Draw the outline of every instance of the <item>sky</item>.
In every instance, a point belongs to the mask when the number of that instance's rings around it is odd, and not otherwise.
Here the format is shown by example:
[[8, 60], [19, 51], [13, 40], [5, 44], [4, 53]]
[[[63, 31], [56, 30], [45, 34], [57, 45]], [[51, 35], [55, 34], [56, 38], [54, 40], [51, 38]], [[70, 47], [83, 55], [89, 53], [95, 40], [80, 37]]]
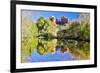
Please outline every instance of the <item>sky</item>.
[[63, 16], [67, 17], [68, 19], [72, 21], [72, 20], [76, 20], [80, 14], [79, 12], [64, 12], [56, 11], [58, 12], [54, 11], [44, 11], [30, 10], [23, 10], [22, 12], [22, 16], [28, 16], [29, 17], [30, 16], [35, 23], [37, 19], [41, 17], [45, 17], [47, 20], [50, 16], [54, 16], [58, 19], [59, 19]]

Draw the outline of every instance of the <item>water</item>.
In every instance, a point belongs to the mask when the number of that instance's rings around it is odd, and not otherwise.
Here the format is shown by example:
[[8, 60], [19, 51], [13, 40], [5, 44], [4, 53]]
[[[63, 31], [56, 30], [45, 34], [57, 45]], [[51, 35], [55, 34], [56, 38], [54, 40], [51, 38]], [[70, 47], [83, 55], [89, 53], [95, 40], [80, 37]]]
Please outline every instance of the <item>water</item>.
[[60, 50], [58, 50], [54, 53], [52, 55], [52, 53], [40, 55], [37, 51], [36, 49], [35, 49], [30, 58], [30, 62], [43, 62], [56, 61], [65, 61], [72, 60], [73, 59], [71, 53], [67, 52], [62, 53]]

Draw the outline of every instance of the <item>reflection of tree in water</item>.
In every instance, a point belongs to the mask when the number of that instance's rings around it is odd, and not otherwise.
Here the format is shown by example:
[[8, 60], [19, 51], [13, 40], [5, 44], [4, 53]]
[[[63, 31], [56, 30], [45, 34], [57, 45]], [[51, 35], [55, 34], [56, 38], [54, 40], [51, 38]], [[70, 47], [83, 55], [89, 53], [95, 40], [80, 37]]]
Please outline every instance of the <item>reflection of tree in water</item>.
[[90, 46], [89, 48], [89, 42], [82, 41], [70, 40], [64, 39], [62, 40], [58, 40], [58, 47], [62, 48], [61, 49], [61, 53], [62, 51], [63, 53], [67, 51], [68, 52], [69, 52], [74, 56], [72, 57], [83, 59], [88, 59], [90, 57], [88, 56], [89, 54], [90, 49], [89, 51]]
[[89, 21], [86, 23], [82, 22], [81, 24], [78, 22], [71, 23], [67, 28], [67, 29], [59, 31], [58, 32], [58, 42], [59, 40], [58, 44], [61, 45], [62, 45], [62, 41], [63, 43], [64, 48], [69, 49], [70, 50], [68, 51], [72, 53], [74, 57], [79, 57], [79, 59], [89, 59], [90, 57], [90, 25]]
[[[32, 23], [31, 21], [31, 26], [29, 26], [30, 22], [26, 23], [22, 23], [26, 25], [23, 25], [24, 29], [26, 30], [22, 30], [24, 34], [23, 33], [22, 40], [22, 59], [25, 56], [29, 56], [33, 53], [34, 49], [37, 49], [37, 51], [40, 55], [54, 53], [58, 50], [59, 50], [62, 52], [60, 53], [69, 52], [73, 55], [73, 59], [89, 59], [90, 57], [90, 24], [89, 20], [86, 24], [83, 20], [81, 23], [79, 22], [68, 23], [63, 26], [65, 27], [61, 27], [64, 25], [57, 25], [57, 26], [53, 24], [54, 22], [53, 23], [48, 19], [43, 18], [45, 17], [40, 17], [37, 21], [36, 23]], [[28, 31], [27, 29], [26, 31], [27, 27], [24, 26], [28, 25]]]
[[42, 54], [46, 54], [55, 52], [56, 49], [57, 39], [53, 39], [45, 40], [49, 38], [39, 38], [38, 45], [37, 44], [37, 49], [38, 53], [42, 55]]

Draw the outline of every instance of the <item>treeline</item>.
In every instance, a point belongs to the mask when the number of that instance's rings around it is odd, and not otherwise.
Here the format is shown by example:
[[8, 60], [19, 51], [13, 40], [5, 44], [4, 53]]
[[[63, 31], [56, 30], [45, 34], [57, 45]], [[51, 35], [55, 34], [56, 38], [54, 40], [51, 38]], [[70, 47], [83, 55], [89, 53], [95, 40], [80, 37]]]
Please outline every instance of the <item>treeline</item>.
[[85, 23], [85, 21], [81, 21], [81, 23], [79, 22], [74, 22], [66, 24], [66, 25], [63, 30], [59, 29], [63, 26], [61, 25], [56, 25], [58, 26], [53, 25], [51, 21], [48, 19], [43, 18], [45, 17], [40, 17], [36, 22], [35, 24], [31, 19], [27, 19], [27, 18], [22, 20], [22, 32], [21, 49], [21, 60], [22, 62], [26, 62], [26, 58], [32, 54], [35, 48], [36, 50], [37, 48], [37, 52], [42, 55], [43, 54], [53, 53], [56, 52], [57, 48], [60, 48], [61, 52], [63, 53], [67, 51], [70, 51], [68, 52], [72, 53], [72, 55], [77, 57], [80, 56], [82, 60], [83, 59], [89, 59], [90, 57], [90, 22]]

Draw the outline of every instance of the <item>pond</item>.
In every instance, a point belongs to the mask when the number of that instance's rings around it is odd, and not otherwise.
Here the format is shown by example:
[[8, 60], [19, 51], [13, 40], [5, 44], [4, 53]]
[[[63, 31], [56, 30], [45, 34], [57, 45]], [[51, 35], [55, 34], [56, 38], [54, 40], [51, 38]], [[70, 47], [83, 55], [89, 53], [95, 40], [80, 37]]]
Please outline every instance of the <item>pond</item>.
[[[67, 23], [66, 25], [62, 25], [54, 24], [51, 20], [47, 19], [43, 18], [45, 17], [41, 17], [36, 21], [38, 22], [34, 23], [29, 20], [29, 22], [28, 21], [26, 25], [26, 21], [22, 26], [23, 26], [22, 32], [21, 49], [21, 61], [22, 63], [31, 62], [42, 62], [57, 61], [61, 61], [78, 60], [85, 60], [90, 59], [90, 23], [81, 23], [77, 22]], [[29, 23], [30, 21], [32, 23]]]
[[[81, 50], [77, 48], [76, 49], [74, 44], [76, 43], [77, 45], [77, 41], [73, 40], [64, 39], [52, 38], [49, 39], [48, 37], [44, 38], [45, 37], [39, 37], [37, 38], [33, 38], [35, 39], [33, 40], [38, 39], [37, 42], [35, 40], [35, 44], [36, 43], [38, 44], [33, 48], [35, 49], [30, 51], [31, 55], [28, 57], [26, 59], [27, 62], [45, 62], [58, 61], [62, 61], [77, 60], [81, 60], [84, 55], [84, 53], [82, 54]], [[71, 46], [71, 48], [67, 48], [70, 47]], [[73, 47], [75, 48], [72, 48]], [[84, 58], [85, 60], [85, 57]]]
[[71, 53], [67, 52], [63, 53], [59, 50], [52, 54], [52, 53], [40, 55], [37, 51], [36, 49], [35, 49], [30, 58], [30, 62], [46, 62], [51, 61], [49, 62], [54, 61], [61, 61], [72, 60], [73, 58]]

